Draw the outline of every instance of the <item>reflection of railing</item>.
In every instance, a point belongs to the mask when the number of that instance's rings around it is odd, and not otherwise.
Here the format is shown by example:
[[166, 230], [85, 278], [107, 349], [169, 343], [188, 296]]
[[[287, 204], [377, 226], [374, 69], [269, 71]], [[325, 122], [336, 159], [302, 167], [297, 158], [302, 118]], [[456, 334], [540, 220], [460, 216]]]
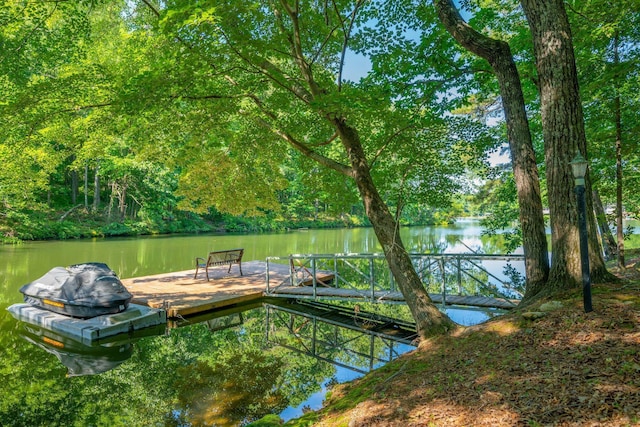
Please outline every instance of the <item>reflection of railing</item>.
[[[395, 284], [383, 254], [298, 254], [285, 257], [267, 257], [267, 295], [318, 299], [319, 297], [343, 299], [362, 299], [373, 302], [392, 301], [399, 301], [403, 299]], [[415, 267], [428, 292], [442, 302], [449, 303], [465, 304], [465, 301], [452, 296], [484, 296], [499, 300], [494, 306], [502, 308], [513, 307], [516, 303], [511, 299], [519, 299], [522, 295], [522, 276], [512, 264], [524, 265], [524, 257], [520, 255], [436, 254], [411, 253], [411, 257]], [[270, 272], [270, 264], [288, 262], [290, 273], [288, 278], [277, 283], [272, 283]], [[469, 305], [473, 305], [473, 299], [467, 298]]]
[[268, 342], [357, 372], [366, 373], [398, 357], [402, 353], [414, 348], [409, 344], [416, 338], [415, 325], [373, 314], [325, 304], [307, 302], [295, 304], [265, 304], [266, 314], [266, 338]]

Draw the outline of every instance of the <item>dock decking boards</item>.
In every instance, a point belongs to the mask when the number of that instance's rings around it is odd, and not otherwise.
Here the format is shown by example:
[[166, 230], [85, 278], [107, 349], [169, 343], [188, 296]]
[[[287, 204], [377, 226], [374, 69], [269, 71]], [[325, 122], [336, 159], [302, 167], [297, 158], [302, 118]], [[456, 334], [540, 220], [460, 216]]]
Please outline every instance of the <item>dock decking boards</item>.
[[262, 298], [265, 287], [265, 262], [251, 261], [242, 264], [244, 276], [240, 276], [236, 269], [232, 269], [232, 273], [227, 273], [228, 267], [224, 266], [209, 269], [210, 281], [207, 281], [203, 271], [194, 279], [195, 269], [177, 272], [172, 272], [136, 278], [120, 279], [133, 296], [132, 302], [156, 308], [166, 308], [168, 317], [173, 318], [187, 316], [255, 299]]

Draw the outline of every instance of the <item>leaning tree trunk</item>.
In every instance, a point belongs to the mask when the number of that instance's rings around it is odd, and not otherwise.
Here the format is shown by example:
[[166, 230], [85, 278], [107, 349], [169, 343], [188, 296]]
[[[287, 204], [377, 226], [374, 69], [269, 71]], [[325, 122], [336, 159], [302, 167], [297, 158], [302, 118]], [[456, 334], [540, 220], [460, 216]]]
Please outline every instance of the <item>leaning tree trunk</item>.
[[592, 194], [596, 219], [600, 232], [602, 243], [603, 251], [606, 259], [611, 259], [617, 254], [617, 246], [607, 221], [606, 215], [598, 190], [593, 188]]
[[[549, 283], [550, 289], [561, 289], [581, 286], [582, 281], [578, 229], [577, 201], [574, 192], [574, 178], [569, 164], [578, 151], [587, 159], [586, 141], [582, 109], [570, 27], [562, 0], [520, 0], [532, 33], [538, 75], [545, 154], [547, 183], [552, 235], [552, 259]], [[589, 255], [592, 281], [609, 277], [599, 246], [592, 205], [590, 180], [587, 173], [586, 184]]]
[[507, 132], [512, 161], [512, 165], [517, 191], [519, 210], [519, 218], [522, 230], [526, 278], [527, 282], [525, 298], [532, 298], [545, 288], [549, 272], [549, 265], [547, 243], [537, 165], [531, 137], [519, 75], [508, 44], [503, 41], [490, 38], [471, 28], [461, 17], [452, 0], [435, 0], [434, 2], [441, 21], [449, 33], [466, 49], [488, 61], [493, 69], [499, 84], [501, 97], [506, 120]]
[[353, 177], [363, 201], [365, 212], [383, 249], [388, 264], [396, 282], [404, 297], [416, 323], [418, 332], [423, 338], [441, 333], [450, 330], [455, 324], [433, 304], [420, 278], [417, 273], [400, 237], [398, 224], [379, 194], [370, 173], [370, 169], [357, 132], [339, 119], [335, 119], [334, 124], [346, 150], [353, 169]]
[[[316, 152], [306, 145], [289, 134], [280, 130], [273, 130], [304, 155], [353, 179], [362, 198], [366, 214], [371, 222], [394, 278], [403, 295], [416, 323], [417, 330], [421, 337], [427, 337], [452, 329], [455, 324], [433, 304], [399, 236], [398, 224], [378, 192], [371, 175], [369, 165], [357, 131], [346, 123], [344, 119], [332, 111], [327, 111], [320, 108], [314, 111], [328, 121], [335, 130], [346, 152], [349, 162], [349, 166], [337, 162]], [[300, 100], [311, 104], [313, 100], [323, 98], [334, 89], [326, 90], [314, 76], [312, 68], [313, 61], [309, 62], [303, 51], [303, 39], [301, 31], [300, 11], [298, 7], [293, 7], [287, 2], [281, 2], [282, 10], [274, 11], [285, 39], [288, 41], [292, 58], [299, 70], [301, 79], [296, 78], [289, 81], [291, 89]], [[279, 121], [275, 113], [267, 110], [257, 96], [251, 96], [253, 102], [261, 109], [264, 114], [275, 122]], [[276, 68], [267, 61], [261, 61], [259, 66], [268, 76]], [[272, 76], [274, 81], [279, 81], [285, 73], [278, 71], [276, 75]], [[291, 22], [286, 24], [281, 18], [286, 14]], [[346, 50], [349, 34], [345, 34], [344, 46]], [[351, 16], [354, 20], [358, 5]], [[305, 87], [299, 84], [304, 81]]]

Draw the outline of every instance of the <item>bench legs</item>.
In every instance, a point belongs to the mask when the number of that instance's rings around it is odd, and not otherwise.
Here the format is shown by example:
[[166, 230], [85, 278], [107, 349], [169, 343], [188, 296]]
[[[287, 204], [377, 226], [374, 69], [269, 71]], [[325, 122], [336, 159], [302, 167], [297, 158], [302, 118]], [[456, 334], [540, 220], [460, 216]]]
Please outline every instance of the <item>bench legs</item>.
[[[198, 273], [200, 269], [204, 269], [205, 271], [206, 277], [208, 282], [210, 280], [208, 272], [209, 265], [204, 264], [200, 264], [196, 261], [196, 270], [194, 276], [194, 281], [197, 277]], [[241, 263], [237, 263], [239, 267], [240, 276], [244, 275], [243, 274], [242, 270]], [[229, 274], [232, 267], [235, 263], [230, 263], [229, 266], [227, 273]]]
[[[242, 271], [241, 262], [237, 263], [239, 267], [240, 276], [244, 275], [243, 274]], [[234, 264], [232, 262], [230, 265], [229, 263], [228, 274], [229, 274], [231, 269]]]
[[[197, 277], [199, 269], [205, 269], [206, 272], [206, 262], [204, 258], [196, 257], [195, 261], [196, 265], [196, 270], [194, 276], [194, 281]], [[207, 281], [208, 279], [208, 273], [207, 275]]]
[[[196, 271], [194, 275], [194, 280], [197, 279], [198, 272], [200, 267], [198, 266], [196, 266]], [[206, 275], [207, 281], [209, 281], [208, 270], [208, 268], [206, 267], [201, 267], [205, 269], [205, 273]]]

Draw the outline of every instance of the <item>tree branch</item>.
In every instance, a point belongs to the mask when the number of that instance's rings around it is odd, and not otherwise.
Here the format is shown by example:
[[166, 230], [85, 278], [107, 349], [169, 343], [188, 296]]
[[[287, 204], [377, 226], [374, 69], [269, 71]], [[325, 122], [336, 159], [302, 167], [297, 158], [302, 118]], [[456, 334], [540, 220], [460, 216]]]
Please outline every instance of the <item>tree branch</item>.
[[332, 169], [348, 177], [354, 178], [354, 172], [352, 168], [345, 165], [316, 152], [303, 143], [299, 141], [291, 135], [273, 126], [265, 120], [258, 118], [259, 123], [286, 141], [297, 150], [307, 157], [322, 165]]
[[399, 135], [406, 130], [411, 128], [415, 126], [409, 125], [399, 129], [390, 136], [387, 140], [377, 151], [374, 155], [372, 161], [371, 159], [370, 166], [372, 170], [373, 168], [375, 163], [380, 156], [386, 149], [395, 138]]
[[314, 96], [322, 95], [324, 92], [314, 79], [312, 70], [310, 64], [308, 64], [304, 56], [300, 34], [301, 34], [298, 16], [298, 6], [296, 2], [296, 9], [291, 8], [288, 4], [286, 0], [279, 0], [291, 20], [293, 28], [293, 34], [289, 35], [293, 57], [309, 87], [310, 92]]
[[[30, 30], [28, 34], [26, 34], [15, 49], [14, 53], [18, 52], [23, 48], [27, 41], [35, 32], [37, 30], [43, 26], [47, 19], [51, 18], [56, 11], [58, 6], [57, 1], [56, 1], [54, 6], [51, 10], [49, 14], [41, 20]], [[0, 61], [0, 65], [4, 62], [7, 56], [3, 56]], [[23, 9], [26, 8], [26, 4]]]
[[160, 14], [158, 10], [147, 0], [142, 0], [142, 1], [151, 11], [157, 18], [160, 18]]
[[[356, 3], [352, 12], [348, 27], [346, 28], [343, 27], [344, 34], [343, 43], [341, 51], [340, 62], [338, 76], [338, 91], [341, 91], [342, 85], [342, 77], [347, 48], [351, 36], [351, 32], [355, 21], [356, 15], [360, 7], [364, 4], [364, 0], [358, 0]], [[337, 6], [334, 1], [334, 7], [335, 7], [337, 16], [340, 16]], [[344, 20], [341, 19], [341, 23], [344, 24]]]
[[473, 53], [485, 59], [491, 63], [492, 58], [496, 59], [506, 52], [510, 53], [508, 43], [499, 40], [493, 39], [477, 31], [464, 20], [455, 6], [452, 0], [434, 0], [434, 4], [441, 20], [447, 29], [460, 44]]
[[[270, 130], [270, 131], [284, 140], [304, 155], [316, 161], [321, 164], [334, 170], [346, 176], [353, 177], [353, 172], [352, 168], [327, 157], [314, 151], [307, 145], [298, 140], [290, 134], [274, 126], [262, 118], [255, 117], [258, 123]], [[249, 93], [244, 95], [253, 102], [264, 115], [275, 122], [279, 121], [277, 117], [272, 111], [267, 109], [257, 95]], [[230, 76], [226, 76], [228, 81], [235, 86], [239, 85]], [[329, 141], [320, 145], [328, 144], [337, 136], [334, 134]]]
[[[288, 85], [283, 82], [292, 82], [292, 79], [288, 78], [282, 70], [266, 59], [259, 64], [253, 62], [238, 50], [224, 32], [221, 32], [229, 48], [248, 65], [284, 89], [289, 91], [305, 103], [309, 103], [314, 98], [314, 93], [308, 91], [300, 85], [292, 84]], [[301, 142], [290, 134], [274, 126], [265, 119], [258, 117], [253, 117], [260, 124], [287, 142], [294, 148], [315, 161], [344, 175], [353, 177], [353, 169], [312, 150], [309, 146]], [[283, 7], [294, 22], [296, 36], [288, 38], [292, 44], [293, 57], [302, 69], [304, 77], [308, 79], [307, 83], [312, 87], [317, 87], [310, 71], [310, 67], [306, 63], [302, 54], [297, 17], [298, 9], [297, 1], [295, 7], [291, 7], [285, 0], [280, 0]], [[263, 115], [274, 122], [278, 121], [276, 115], [265, 107], [263, 103], [257, 95], [252, 93], [246, 93], [235, 96], [210, 95], [196, 96], [181, 96], [187, 99], [214, 99], [246, 97], [252, 101]], [[231, 86], [238, 87], [238, 83], [227, 73], [224, 77]], [[159, 12], [146, 0], [142, 0], [152, 11], [156, 16], [160, 16]], [[336, 133], [328, 140], [315, 146], [329, 145], [336, 137]], [[178, 40], [190, 50], [196, 49], [177, 36]], [[284, 26], [280, 25], [281, 31], [284, 31]], [[317, 88], [318, 93], [322, 92]]]

